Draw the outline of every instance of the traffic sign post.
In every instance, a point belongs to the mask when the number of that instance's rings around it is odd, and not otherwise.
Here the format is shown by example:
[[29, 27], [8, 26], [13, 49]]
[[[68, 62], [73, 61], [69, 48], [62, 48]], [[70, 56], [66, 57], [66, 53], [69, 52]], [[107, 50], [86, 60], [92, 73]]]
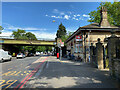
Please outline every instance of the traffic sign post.
[[62, 42], [62, 41], [59, 37], [57, 40], [57, 45], [60, 50], [59, 52], [60, 54], [59, 58], [60, 58], [61, 61], [62, 52], [61, 47], [64, 47], [64, 42]]

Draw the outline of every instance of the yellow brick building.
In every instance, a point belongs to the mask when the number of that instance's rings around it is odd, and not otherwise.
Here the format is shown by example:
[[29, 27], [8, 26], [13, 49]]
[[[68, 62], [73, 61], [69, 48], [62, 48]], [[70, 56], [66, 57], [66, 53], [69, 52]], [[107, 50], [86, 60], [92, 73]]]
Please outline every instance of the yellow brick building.
[[[111, 37], [111, 31], [115, 31], [115, 34], [118, 36], [120, 36], [120, 31], [119, 27], [113, 26], [111, 26], [107, 20], [107, 11], [106, 9], [102, 7], [101, 10], [101, 22], [99, 23], [94, 23], [81, 27], [77, 28], [79, 29], [77, 30], [67, 39], [65, 43], [67, 44], [67, 52], [70, 52], [71, 54], [72, 56], [72, 54], [77, 57], [79, 55], [85, 62], [88, 61], [90, 54], [90, 46], [92, 42], [94, 46], [95, 45], [96, 45], [98, 37], [99, 39], [100, 37], [102, 44], [103, 42], [104, 47], [106, 47], [106, 43], [104, 42], [105, 38], [109, 37], [110, 35]], [[76, 41], [76, 36], [82, 36], [82, 41]]]

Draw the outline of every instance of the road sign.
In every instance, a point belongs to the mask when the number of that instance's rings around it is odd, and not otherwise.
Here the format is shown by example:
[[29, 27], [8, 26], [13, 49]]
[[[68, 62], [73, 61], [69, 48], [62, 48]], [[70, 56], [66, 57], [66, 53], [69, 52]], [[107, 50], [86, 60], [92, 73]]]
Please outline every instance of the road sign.
[[64, 47], [64, 42], [61, 42], [61, 47]]

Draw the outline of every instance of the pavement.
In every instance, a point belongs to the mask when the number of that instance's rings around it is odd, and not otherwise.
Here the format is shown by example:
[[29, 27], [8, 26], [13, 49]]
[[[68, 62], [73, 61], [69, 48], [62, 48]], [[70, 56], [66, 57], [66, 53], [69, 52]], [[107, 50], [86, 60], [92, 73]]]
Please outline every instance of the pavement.
[[118, 82], [110, 77], [109, 74], [109, 70], [107, 69], [102, 70], [98, 70], [98, 69], [91, 66], [90, 63], [76, 62], [68, 60], [63, 58], [62, 60], [56, 59], [56, 57], [54, 56], [49, 56], [44, 63], [43, 65], [42, 63], [41, 69], [38, 70], [37, 75], [32, 76], [27, 82], [23, 88], [114, 88], [112, 89], [120, 87], [119, 86]]

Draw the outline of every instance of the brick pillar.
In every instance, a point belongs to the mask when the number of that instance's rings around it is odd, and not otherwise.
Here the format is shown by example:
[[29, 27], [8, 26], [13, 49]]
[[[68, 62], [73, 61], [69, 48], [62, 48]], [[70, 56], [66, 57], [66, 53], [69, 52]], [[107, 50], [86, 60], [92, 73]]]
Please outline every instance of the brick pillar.
[[112, 34], [110, 38], [109, 36], [108, 43], [108, 54], [109, 64], [109, 68], [110, 74], [111, 76], [115, 76], [115, 72], [114, 61], [113, 60], [116, 56], [116, 41], [120, 39], [117, 38], [117, 35], [116, 37], [114, 33], [116, 32], [111, 32]]
[[90, 59], [91, 65], [93, 62], [93, 57], [92, 59], [94, 48], [93, 43], [91, 43], [90, 50]]
[[101, 42], [100, 43], [100, 38], [98, 38], [98, 43], [96, 43], [96, 57], [98, 68], [99, 69], [104, 69], [103, 58], [103, 46]]

